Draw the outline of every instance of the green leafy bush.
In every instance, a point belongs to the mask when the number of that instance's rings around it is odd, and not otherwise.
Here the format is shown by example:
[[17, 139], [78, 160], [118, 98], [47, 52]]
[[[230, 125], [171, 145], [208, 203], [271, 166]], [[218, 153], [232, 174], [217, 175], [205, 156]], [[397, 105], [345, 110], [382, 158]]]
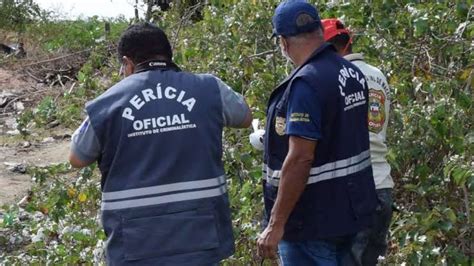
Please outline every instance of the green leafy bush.
[[29, 203], [21, 208], [14, 206], [8, 207], [0, 225], [8, 234], [0, 236], [0, 242], [5, 244], [0, 250], [0, 258], [3, 265], [22, 265], [65, 264], [72, 265], [96, 263], [103, 263], [103, 243], [105, 236], [99, 223], [100, 194], [97, 179], [92, 176], [95, 167], [82, 169], [79, 173], [72, 171], [66, 163], [43, 168], [32, 168], [27, 170], [36, 182], [31, 193]]
[[[120, 18], [111, 20], [103, 20], [96, 17], [91, 17], [72, 21], [62, 20], [49, 20], [47, 19], [30, 24], [27, 27], [27, 34], [39, 41], [44, 49], [49, 52], [53, 52], [59, 50], [74, 51], [91, 48], [101, 44], [105, 44], [117, 39], [123, 30], [127, 27], [128, 23], [124, 18]], [[110, 25], [110, 32], [106, 34], [105, 27], [106, 22]]]
[[[387, 74], [392, 91], [392, 106], [388, 137], [390, 150], [388, 156], [393, 169], [392, 174], [396, 184], [395, 199], [398, 209], [392, 222], [389, 255], [380, 262], [389, 265], [471, 265], [474, 248], [472, 241], [474, 200], [473, 195], [474, 178], [473, 151], [474, 136], [472, 129], [474, 115], [472, 106], [473, 68], [472, 38], [474, 34], [473, 10], [471, 1], [354, 1], [344, 4], [318, 4], [322, 18], [335, 17], [343, 18], [355, 34], [355, 50], [363, 52], [369, 62], [379, 67]], [[212, 1], [200, 10], [202, 16], [192, 17], [193, 9], [174, 9], [160, 14], [159, 25], [165, 28], [174, 45], [176, 62], [188, 71], [214, 73], [246, 97], [257, 118], [265, 120], [265, 105], [272, 88], [291, 71], [291, 66], [281, 58], [275, 44], [271, 39], [271, 16], [278, 1], [226, 1]], [[41, 248], [20, 248], [8, 251], [1, 259], [18, 264], [27, 263], [26, 257], [38, 263], [48, 261], [72, 264], [97, 261], [94, 254], [104, 237], [95, 217], [100, 199], [97, 173], [90, 179], [69, 185], [55, 181], [63, 172], [48, 172], [43, 176], [38, 168], [33, 174], [38, 180], [46, 180], [35, 186], [32, 200], [26, 211], [32, 214], [44, 207], [48, 209], [41, 226], [51, 223], [53, 229], [47, 231], [50, 238], [59, 231], [57, 223], [72, 227], [77, 226], [91, 230], [91, 235], [78, 235], [44, 241]], [[255, 240], [261, 229], [262, 208], [261, 171], [262, 153], [252, 149], [248, 141], [249, 130], [225, 130], [225, 168], [229, 181], [229, 189], [237, 247], [236, 254], [226, 261], [224, 265], [248, 265], [257, 262]], [[46, 98], [38, 108], [42, 117], [48, 118], [52, 113], [68, 125], [77, 126], [81, 119], [80, 111], [85, 101], [94, 98], [110, 85], [109, 81], [104, 83], [100, 77], [107, 76], [117, 81], [118, 64], [109, 53], [99, 47], [78, 75], [78, 89], [53, 104]], [[37, 234], [38, 222], [26, 221], [15, 227], [16, 216], [21, 210], [10, 206], [3, 218], [4, 227], [17, 233], [25, 229]], [[77, 193], [87, 193], [87, 201], [77, 203], [77, 196], [70, 197], [69, 186]], [[0, 238], [0, 243], [10, 241]]]

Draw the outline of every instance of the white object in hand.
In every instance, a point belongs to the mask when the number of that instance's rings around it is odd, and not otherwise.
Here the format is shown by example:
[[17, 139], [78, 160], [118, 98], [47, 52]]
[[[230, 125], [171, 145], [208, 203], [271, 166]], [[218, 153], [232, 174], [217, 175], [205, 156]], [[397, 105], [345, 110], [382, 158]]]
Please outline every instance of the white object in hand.
[[249, 136], [250, 142], [253, 147], [258, 150], [264, 150], [264, 146], [263, 141], [265, 133], [265, 130], [261, 129], [260, 129], [255, 132], [254, 132]]
[[264, 146], [263, 141], [265, 133], [265, 130], [261, 129], [258, 129], [259, 121], [258, 119], [254, 119], [252, 122], [252, 125], [254, 132], [250, 134], [249, 139], [251, 144], [255, 149], [260, 150], [264, 150]]

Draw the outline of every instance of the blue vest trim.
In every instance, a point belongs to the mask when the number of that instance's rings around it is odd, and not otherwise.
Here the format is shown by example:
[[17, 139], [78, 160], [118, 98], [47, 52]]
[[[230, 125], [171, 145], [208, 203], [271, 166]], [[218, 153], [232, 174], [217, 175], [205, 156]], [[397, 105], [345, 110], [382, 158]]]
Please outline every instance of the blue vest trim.
[[[327, 163], [321, 166], [311, 168], [310, 173], [307, 184], [313, 184], [321, 181], [347, 176], [364, 170], [371, 165], [370, 160], [370, 150], [367, 150], [357, 155], [346, 159], [339, 160], [334, 162]], [[265, 164], [263, 172], [264, 172], [268, 183], [274, 186], [278, 186], [281, 175], [281, 170], [273, 170]]]
[[[220, 196], [226, 193], [227, 189], [225, 176], [220, 176], [215, 178], [197, 181], [183, 182], [158, 186], [126, 190], [114, 192], [104, 192], [101, 207], [102, 210], [114, 210], [148, 206], [169, 203], [208, 198]], [[178, 191], [180, 192], [171, 194], [168, 192], [175, 192]], [[150, 197], [144, 197], [142, 196], [154, 195]]]

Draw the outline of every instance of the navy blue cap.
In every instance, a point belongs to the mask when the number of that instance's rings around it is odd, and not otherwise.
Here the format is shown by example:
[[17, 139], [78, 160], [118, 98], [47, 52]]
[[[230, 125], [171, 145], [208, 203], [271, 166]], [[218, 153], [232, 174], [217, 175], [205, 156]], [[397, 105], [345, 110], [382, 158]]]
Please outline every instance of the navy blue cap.
[[287, 0], [280, 3], [276, 9], [272, 20], [273, 24], [273, 35], [279, 35], [288, 37], [297, 35], [301, 33], [310, 32], [321, 26], [321, 21], [317, 10], [315, 6], [303, 0]]

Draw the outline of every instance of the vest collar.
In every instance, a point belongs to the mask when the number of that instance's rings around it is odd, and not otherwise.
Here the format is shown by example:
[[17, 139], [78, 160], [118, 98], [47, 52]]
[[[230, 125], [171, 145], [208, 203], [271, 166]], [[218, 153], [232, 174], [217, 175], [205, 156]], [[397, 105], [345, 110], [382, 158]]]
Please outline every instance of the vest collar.
[[278, 88], [292, 79], [296, 74], [302, 68], [306, 65], [311, 61], [315, 59], [318, 55], [324, 52], [329, 49], [333, 49], [331, 50], [335, 51], [335, 49], [333, 45], [329, 43], [325, 43], [316, 49], [306, 61], [297, 68], [293, 70], [287, 78], [280, 83], [277, 87]]
[[[292, 71], [272, 92], [269, 99], [267, 108], [267, 112], [269, 111], [268, 107], [280, 90], [287, 88], [289, 82], [291, 82], [298, 72], [306, 65], [312, 61], [316, 59], [316, 57], [323, 53], [328, 51], [330, 48], [333, 52], [337, 52], [333, 45], [329, 43], [325, 43], [315, 50], [306, 61], [297, 68]], [[283, 97], [283, 101], [281, 99], [276, 108], [280, 108], [284, 104], [285, 100], [289, 95], [289, 90], [287, 90], [282, 97]]]
[[345, 59], [352, 62], [353, 61], [364, 61], [364, 58], [363, 54], [359, 53], [354, 53], [346, 55], [345, 54], [344, 59]]

